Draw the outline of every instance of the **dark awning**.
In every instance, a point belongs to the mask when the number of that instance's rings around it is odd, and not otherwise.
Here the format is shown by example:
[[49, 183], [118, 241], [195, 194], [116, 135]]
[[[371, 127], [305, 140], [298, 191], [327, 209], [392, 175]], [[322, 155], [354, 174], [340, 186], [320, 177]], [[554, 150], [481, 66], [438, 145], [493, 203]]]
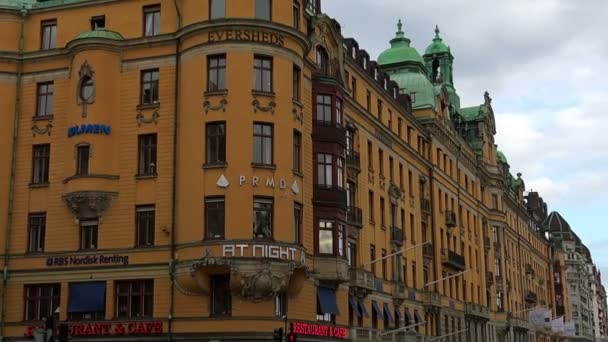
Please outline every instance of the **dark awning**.
[[376, 314], [378, 318], [378, 319], [382, 320], [384, 319], [383, 316], [382, 311], [379, 306], [377, 302], [374, 300], [372, 300], [372, 308], [373, 310]]
[[400, 309], [397, 307], [395, 307], [395, 315], [397, 320], [401, 322], [402, 316]]
[[418, 310], [414, 310], [414, 314], [416, 323], [422, 323], [426, 322], [419, 316]]
[[392, 323], [393, 321], [394, 323], [394, 319], [392, 314], [388, 303], [384, 303], [383, 305], [384, 309], [385, 320], [387, 320]]
[[319, 306], [322, 313], [327, 314], [333, 314], [338, 315], [339, 311], [337, 303], [335, 290], [327, 288], [321, 287], [317, 287], [317, 298], [319, 302]]
[[407, 307], [404, 310], [406, 319], [408, 322], [412, 322], [413, 320], [411, 313]]
[[361, 311], [360, 311], [358, 306], [357, 299], [353, 296], [349, 296], [349, 303], [351, 308], [353, 312], [357, 317], [361, 317]]
[[82, 283], [73, 283], [69, 284], [69, 290], [68, 313], [84, 313], [105, 312], [105, 298], [106, 282], [84, 282]]
[[366, 307], [363, 299], [359, 299], [358, 302], [360, 310], [364, 317], [370, 317], [370, 315]]

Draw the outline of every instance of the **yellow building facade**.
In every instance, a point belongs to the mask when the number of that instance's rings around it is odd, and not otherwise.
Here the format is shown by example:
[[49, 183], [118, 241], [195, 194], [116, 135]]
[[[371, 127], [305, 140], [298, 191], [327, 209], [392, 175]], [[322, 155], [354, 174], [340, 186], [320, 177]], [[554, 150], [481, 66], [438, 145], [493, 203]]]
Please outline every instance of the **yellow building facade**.
[[[493, 138], [496, 130], [490, 96], [486, 93], [478, 115], [464, 116], [476, 129], [479, 145], [471, 144], [453, 118], [459, 104], [450, 82], [434, 74], [429, 106], [419, 105], [424, 96], [400, 84], [401, 61], [375, 62], [355, 40], [342, 37], [339, 23], [321, 12], [321, 1], [251, 0], [148, 0], [66, 1], [0, 0], [0, 107], [5, 118], [0, 128], [0, 265], [3, 271], [0, 335], [10, 341], [28, 340], [50, 315], [68, 327], [72, 339], [271, 341], [274, 329], [286, 328], [305, 341], [347, 340], [356, 341], [400, 340], [411, 335], [422, 337], [449, 335], [451, 341], [549, 341], [549, 335], [528, 324], [528, 310], [539, 305], [554, 307], [551, 245], [531, 225], [530, 212], [523, 195], [523, 180], [512, 178], [506, 158], [497, 151]], [[415, 67], [428, 74], [442, 55], [431, 51]], [[395, 44], [407, 41], [400, 26]]]

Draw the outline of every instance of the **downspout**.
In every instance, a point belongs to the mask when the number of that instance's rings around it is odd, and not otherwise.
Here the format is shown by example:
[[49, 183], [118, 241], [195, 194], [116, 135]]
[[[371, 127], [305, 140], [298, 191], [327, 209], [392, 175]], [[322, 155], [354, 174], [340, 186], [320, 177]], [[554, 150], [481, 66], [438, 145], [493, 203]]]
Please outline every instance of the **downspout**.
[[16, 166], [16, 159], [18, 138], [19, 126], [19, 120], [21, 108], [21, 88], [23, 68], [24, 39], [25, 19], [28, 12], [24, 6], [20, 11], [20, 32], [18, 56], [17, 70], [16, 91], [13, 128], [13, 139], [10, 182], [9, 186], [6, 231], [4, 257], [4, 264], [2, 281], [3, 285], [2, 296], [2, 312], [0, 322], [0, 340], [4, 337], [7, 306], [7, 293], [8, 271], [8, 266], [10, 258], [10, 247], [14, 201]]
[[179, 32], [182, 27], [182, 21], [181, 12], [179, 4], [179, 0], [174, 0], [175, 9], [177, 18], [176, 31], [175, 70], [174, 99], [174, 114], [173, 147], [173, 160], [172, 191], [171, 240], [170, 260], [169, 265], [170, 287], [170, 296], [168, 322], [168, 342], [173, 341], [173, 322], [175, 295], [175, 267], [176, 261], [175, 256], [176, 252], [175, 243], [176, 215], [176, 199], [177, 149], [177, 143], [179, 99], [180, 61], [180, 43]]

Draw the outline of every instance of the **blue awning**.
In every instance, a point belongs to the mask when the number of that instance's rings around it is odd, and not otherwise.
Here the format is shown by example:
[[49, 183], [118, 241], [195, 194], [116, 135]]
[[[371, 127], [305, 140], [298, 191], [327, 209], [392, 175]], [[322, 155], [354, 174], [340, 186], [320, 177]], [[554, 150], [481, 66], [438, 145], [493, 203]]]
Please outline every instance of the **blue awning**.
[[358, 302], [360, 310], [364, 317], [370, 318], [370, 315], [366, 307], [363, 299], [359, 299]]
[[374, 300], [372, 300], [372, 308], [373, 310], [376, 314], [378, 318], [378, 319], [382, 320], [384, 319], [383, 316], [382, 311], [379, 306], [377, 302]]
[[397, 320], [400, 321], [401, 321], [402, 316], [401, 311], [398, 307], [395, 307], [395, 315]]
[[414, 314], [416, 323], [422, 323], [426, 322], [419, 316], [418, 310], [414, 310]]
[[358, 306], [357, 299], [353, 296], [349, 296], [349, 303], [351, 308], [353, 312], [357, 317], [361, 317], [361, 313]]
[[69, 290], [68, 313], [86, 313], [105, 312], [105, 298], [106, 282], [84, 282], [82, 283], [69, 283]]
[[317, 287], [317, 297], [319, 304], [320, 309], [322, 313], [327, 314], [333, 314], [338, 315], [339, 311], [337, 303], [335, 290], [323, 287]]
[[413, 320], [411, 313], [407, 307], [404, 310], [406, 319], [408, 322], [412, 322]]
[[392, 323], [393, 321], [394, 323], [394, 319], [392, 314], [388, 303], [384, 303], [383, 305], [384, 309], [385, 320], [387, 320]]

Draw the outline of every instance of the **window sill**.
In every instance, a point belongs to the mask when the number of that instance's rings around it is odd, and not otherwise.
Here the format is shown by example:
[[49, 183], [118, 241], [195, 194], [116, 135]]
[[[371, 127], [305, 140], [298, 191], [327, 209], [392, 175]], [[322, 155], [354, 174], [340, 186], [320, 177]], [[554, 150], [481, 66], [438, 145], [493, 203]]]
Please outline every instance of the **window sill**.
[[158, 178], [158, 174], [154, 174], [152, 175], [135, 175], [135, 179], [139, 180], [154, 179]]
[[214, 163], [210, 164], [206, 163], [201, 167], [204, 169], [217, 169], [226, 168], [228, 167], [228, 163]]
[[205, 91], [203, 95], [207, 97], [214, 96], [225, 96], [228, 94], [228, 90], [226, 89], [222, 89], [224, 90], [220, 90], [208, 91], [210, 90]]
[[265, 164], [251, 163], [251, 166], [254, 168], [265, 169], [276, 170], [276, 165], [274, 164]]
[[49, 187], [49, 183], [48, 182], [46, 183], [30, 183], [29, 186], [30, 189], [44, 188], [48, 188]]
[[292, 172], [293, 174], [302, 178], [304, 178], [304, 173], [303, 175], [302, 171], [292, 170]]
[[292, 103], [297, 106], [301, 108], [302, 109], [304, 108], [304, 104], [299, 100], [295, 99], [292, 99]]
[[259, 96], [270, 97], [274, 98], [276, 94], [275, 95], [274, 91], [269, 91], [271, 92], [256, 90], [252, 90], [252, 95], [255, 96]]
[[32, 117], [32, 121], [34, 122], [41, 121], [52, 120], [54, 117], [53, 113], [48, 115], [36, 115]]
[[203, 238], [203, 241], [221, 241], [225, 240], [225, 237], [223, 236], [220, 236], [216, 237], [207, 237]]
[[116, 180], [120, 179], [120, 176], [116, 175], [98, 174], [77, 174], [79, 175], [75, 175], [68, 177], [61, 182], [64, 184], [66, 184], [72, 180], [78, 179], [91, 178], [95, 178], [112, 180]]
[[155, 244], [152, 244], [148, 245], [136, 245], [132, 248], [137, 249], [143, 249], [141, 250], [151, 249], [157, 246], [153, 245]]
[[147, 104], [140, 104], [136, 106], [136, 109], [139, 110], [152, 109], [156, 109], [160, 107], [160, 103], [158, 101], [157, 103]]

